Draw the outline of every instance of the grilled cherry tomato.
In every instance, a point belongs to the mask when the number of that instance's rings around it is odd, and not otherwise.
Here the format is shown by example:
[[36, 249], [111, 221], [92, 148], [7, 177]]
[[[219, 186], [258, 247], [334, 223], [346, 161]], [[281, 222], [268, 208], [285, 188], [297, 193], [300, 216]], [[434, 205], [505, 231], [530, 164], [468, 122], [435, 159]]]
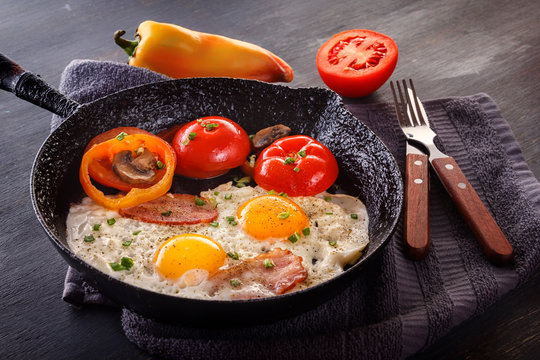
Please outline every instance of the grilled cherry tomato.
[[398, 51], [397, 46], [393, 39], [383, 34], [369, 30], [358, 29], [345, 31], [335, 35], [320, 47], [316, 59], [317, 69], [322, 79], [328, 87], [344, 97], [362, 97], [372, 93], [382, 86], [394, 71], [398, 58]]
[[313, 138], [302, 135], [296, 135], [279, 139], [262, 151], [257, 160], [254, 172], [254, 180], [258, 185], [266, 190], [273, 190], [277, 192], [283, 192], [290, 196], [309, 196], [317, 194], [326, 190], [334, 183], [338, 175], [338, 167], [336, 159], [328, 148]]
[[[91, 178], [95, 181], [103, 185], [127, 192], [134, 187], [144, 188], [149, 187], [144, 185], [131, 185], [121, 180], [113, 171], [111, 162], [106, 159], [101, 161], [96, 161], [89, 164], [89, 173]], [[85, 153], [95, 145], [117, 137], [118, 136], [123, 133], [129, 135], [138, 134], [153, 135], [145, 130], [134, 127], [119, 127], [107, 131], [94, 137], [88, 144], [85, 149]]]
[[173, 140], [173, 147], [177, 156], [176, 174], [182, 175], [193, 178], [209, 178], [221, 175], [233, 168], [241, 166], [245, 161], [250, 151], [251, 147], [248, 135], [239, 125], [227, 118], [216, 116], [211, 116], [198, 119], [184, 125], [177, 132]]
[[[106, 141], [95, 145], [84, 154], [81, 163], [79, 174], [81, 184], [86, 194], [97, 203], [109, 209], [115, 210], [134, 206], [157, 198], [165, 194], [170, 188], [172, 184], [176, 162], [176, 156], [174, 151], [170, 145], [159, 137], [153, 135], [139, 134], [134, 134], [115, 138]], [[132, 188], [126, 195], [116, 196], [108, 196], [96, 188], [91, 182], [89, 170], [90, 165], [96, 162], [111, 162], [115, 155], [123, 151], [134, 151], [142, 147], [147, 149], [157, 156], [164, 166], [157, 171], [163, 173], [158, 181], [146, 189], [136, 188]]]

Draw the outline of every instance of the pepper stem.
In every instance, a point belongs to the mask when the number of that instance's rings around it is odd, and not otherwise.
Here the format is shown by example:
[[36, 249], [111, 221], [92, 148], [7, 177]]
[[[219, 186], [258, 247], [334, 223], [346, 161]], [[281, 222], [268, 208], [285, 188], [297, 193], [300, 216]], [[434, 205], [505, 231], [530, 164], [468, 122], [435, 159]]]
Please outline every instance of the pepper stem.
[[138, 38], [138, 36], [136, 40], [127, 40], [122, 38], [126, 31], [122, 30], [117, 30], [114, 34], [113, 38], [114, 38], [115, 43], [121, 47], [130, 57], [134, 55], [136, 48], [137, 47], [139, 42]]

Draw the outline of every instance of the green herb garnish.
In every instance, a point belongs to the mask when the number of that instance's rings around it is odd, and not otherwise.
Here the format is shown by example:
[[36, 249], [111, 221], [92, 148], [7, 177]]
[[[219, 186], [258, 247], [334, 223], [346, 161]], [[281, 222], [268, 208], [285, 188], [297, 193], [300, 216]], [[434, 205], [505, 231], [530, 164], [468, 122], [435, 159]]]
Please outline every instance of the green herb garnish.
[[290, 212], [288, 208], [286, 212], [281, 212], [278, 216], [279, 219], [283, 219], [283, 220], [288, 218], [290, 216]]
[[335, 241], [330, 241], [328, 242], [330, 246], [335, 247], [337, 246], [337, 242]]
[[161, 213], [162, 216], [167, 216], [167, 217], [172, 215], [172, 211], [171, 210], [167, 210], [167, 211]]
[[217, 227], [219, 226], [219, 222], [215, 221], [214, 221], [209, 224], [209, 225], [213, 227]]
[[197, 133], [195, 132], [190, 132], [188, 136], [189, 141], [190, 140], [194, 140], [197, 135]]
[[235, 260], [239, 260], [239, 256], [237, 252], [227, 252], [227, 255], [231, 258]]
[[107, 219], [107, 224], [111, 226], [115, 224], [116, 222], [115, 218], [109, 218], [111, 219]]
[[310, 235], [310, 229], [311, 228], [307, 227], [303, 229], [302, 232], [304, 236], [306, 236]]
[[132, 259], [127, 257], [122, 257], [121, 262], [119, 263], [116, 262], [110, 263], [109, 264], [114, 271], [129, 270], [134, 264]]
[[185, 139], [182, 143], [182, 145], [187, 146], [189, 144], [190, 140], [189, 139]]
[[352, 214], [350, 214], [350, 216], [351, 218], [356, 220], [357, 218], [358, 220], [358, 215], [354, 213]]
[[295, 233], [289, 236], [288, 239], [291, 243], [294, 243], [298, 241], [300, 237], [298, 233], [296, 231]]
[[141, 233], [142, 230], [138, 230], [134, 232], [133, 231], [133, 235], [137, 235]]
[[302, 150], [298, 152], [298, 155], [301, 157], [305, 157], [306, 155], [306, 151], [304, 150]]
[[274, 263], [271, 259], [265, 258], [267, 259], [264, 259], [263, 263], [266, 269], [267, 268], [274, 268], [275, 264]]
[[101, 226], [101, 224], [94, 224], [93, 226], [93, 230], [95, 231], [99, 231]]
[[300, 170], [298, 167], [295, 167], [293, 170], [298, 173]]
[[128, 134], [124, 132], [119, 133], [116, 137], [116, 138], [118, 141], [122, 141]]
[[226, 219], [230, 225], [235, 226], [237, 225], [237, 221], [236, 223], [235, 218], [234, 216], [227, 216]]
[[122, 245], [122, 246], [126, 247], [131, 245], [132, 241], [131, 240], [127, 240], [123, 242]]
[[219, 124], [215, 123], [210, 123], [206, 125], [206, 129], [209, 131], [211, 131], [215, 128], [219, 127]]
[[93, 235], [89, 235], [84, 237], [84, 242], [91, 242], [95, 241], [95, 239]]
[[284, 162], [284, 165], [291, 164], [295, 162], [295, 159], [291, 157], [287, 157]]
[[198, 206], [202, 206], [206, 204], [206, 202], [202, 199], [198, 197], [195, 197], [195, 204]]
[[156, 164], [156, 167], [159, 169], [163, 169], [165, 166], [165, 164], [158, 160]]
[[229, 200], [232, 199], [232, 194], [226, 194], [224, 197], [225, 200]]
[[331, 202], [332, 199], [331, 196], [325, 196], [324, 199], [326, 202]]
[[237, 287], [241, 285], [241, 281], [237, 279], [232, 279], [231, 278], [230, 283], [233, 287]]

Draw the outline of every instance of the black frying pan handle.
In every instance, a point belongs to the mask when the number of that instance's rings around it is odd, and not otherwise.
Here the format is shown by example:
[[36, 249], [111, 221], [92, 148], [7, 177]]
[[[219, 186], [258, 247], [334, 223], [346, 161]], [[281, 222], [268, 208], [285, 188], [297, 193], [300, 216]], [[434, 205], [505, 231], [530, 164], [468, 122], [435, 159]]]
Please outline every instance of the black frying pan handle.
[[66, 97], [50, 86], [38, 76], [26, 71], [19, 65], [0, 53], [0, 88], [7, 91], [11, 92], [20, 98], [30, 102], [65, 118], [72, 114], [80, 105], [80, 104]]

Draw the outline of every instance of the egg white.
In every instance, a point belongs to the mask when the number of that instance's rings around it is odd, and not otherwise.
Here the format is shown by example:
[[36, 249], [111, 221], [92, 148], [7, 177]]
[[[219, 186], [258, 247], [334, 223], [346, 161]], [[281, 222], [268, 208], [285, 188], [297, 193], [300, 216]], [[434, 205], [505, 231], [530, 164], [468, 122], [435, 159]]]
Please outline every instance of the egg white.
[[[309, 219], [310, 234], [302, 237], [295, 243], [286, 240], [273, 243], [254, 239], [243, 230], [240, 224], [232, 225], [227, 221], [227, 216], [235, 216], [239, 207], [245, 202], [255, 197], [267, 194], [262, 188], [249, 186], [238, 188], [229, 183], [208, 191], [202, 192], [201, 196], [210, 199], [217, 204], [219, 225], [215, 227], [208, 224], [186, 225], [172, 225], [152, 224], [121, 217], [117, 212], [105, 209], [88, 198], [83, 199], [81, 203], [72, 205], [67, 218], [67, 240], [69, 248], [80, 258], [108, 275], [131, 284], [160, 293], [196, 298], [231, 299], [234, 291], [226, 287], [211, 296], [204, 283], [198, 286], [188, 286], [182, 281], [173, 281], [164, 279], [155, 271], [153, 262], [154, 254], [161, 244], [173, 236], [186, 233], [195, 233], [208, 236], [220, 243], [226, 252], [239, 254], [239, 261], [228, 257], [225, 266], [233, 265], [244, 259], [251, 258], [275, 248], [287, 249], [303, 259], [302, 263], [308, 274], [307, 280], [296, 286], [292, 291], [303, 289], [326, 281], [344, 271], [344, 267], [357, 261], [368, 242], [368, 219], [365, 205], [356, 198], [345, 195], [332, 195], [325, 193], [312, 197], [295, 197], [291, 199], [301, 207]], [[134, 264], [130, 270], [114, 271], [109, 263], [119, 263], [122, 257], [130, 257]], [[266, 290], [252, 283], [252, 292], [258, 292], [263, 296], [273, 295]], [[109, 225], [106, 220], [115, 218], [115, 224]], [[85, 241], [85, 237], [91, 236], [93, 241]], [[94, 229], [95, 224], [99, 224], [99, 230]], [[356, 214], [357, 218], [353, 218], [350, 214]]]

